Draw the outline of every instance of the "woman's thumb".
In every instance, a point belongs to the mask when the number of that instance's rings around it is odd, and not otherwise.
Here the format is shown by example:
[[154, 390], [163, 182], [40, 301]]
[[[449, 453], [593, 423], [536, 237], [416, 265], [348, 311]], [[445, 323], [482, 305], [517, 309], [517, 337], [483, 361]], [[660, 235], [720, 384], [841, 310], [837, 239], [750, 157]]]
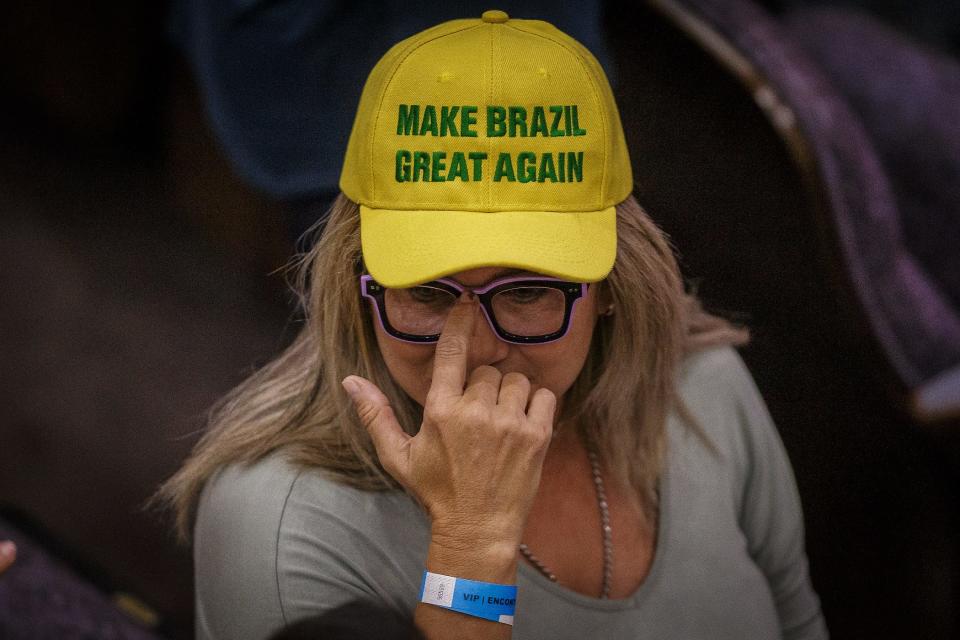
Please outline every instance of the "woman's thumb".
[[411, 437], [403, 431], [395, 416], [387, 398], [375, 384], [358, 376], [351, 375], [346, 377], [341, 384], [350, 397], [362, 423], [370, 435], [381, 463], [385, 469], [399, 481], [396, 472], [402, 472], [402, 461], [405, 457], [405, 446]]

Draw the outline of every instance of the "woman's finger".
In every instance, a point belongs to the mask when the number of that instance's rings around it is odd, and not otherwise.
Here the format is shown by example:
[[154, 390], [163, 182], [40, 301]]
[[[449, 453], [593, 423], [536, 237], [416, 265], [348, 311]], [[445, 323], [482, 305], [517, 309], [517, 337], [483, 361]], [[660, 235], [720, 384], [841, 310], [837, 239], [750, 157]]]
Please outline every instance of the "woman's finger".
[[542, 427], [547, 435], [552, 434], [556, 404], [556, 396], [548, 389], [542, 387], [533, 394], [527, 414], [528, 420]]
[[474, 326], [475, 318], [474, 302], [466, 291], [450, 311], [435, 350], [433, 373], [429, 395], [430, 400], [441, 400], [458, 399], [463, 395], [469, 345]]
[[515, 372], [511, 372], [504, 375], [500, 384], [499, 395], [496, 403], [509, 410], [514, 411], [522, 414], [526, 412], [531, 386], [527, 377], [521, 373]]
[[497, 404], [498, 397], [500, 389], [502, 375], [496, 368], [486, 365], [475, 368], [471, 373], [467, 383], [467, 387], [463, 393], [464, 400], [470, 400], [479, 401], [486, 405], [492, 407]]
[[16, 558], [16, 546], [12, 541], [7, 540], [0, 542], [0, 574], [3, 574], [14, 562]]
[[359, 417], [371, 437], [381, 463], [385, 469], [401, 483], [406, 476], [406, 467], [408, 444], [411, 437], [404, 432], [397, 420], [387, 398], [375, 384], [358, 376], [347, 376], [341, 384], [350, 396]]

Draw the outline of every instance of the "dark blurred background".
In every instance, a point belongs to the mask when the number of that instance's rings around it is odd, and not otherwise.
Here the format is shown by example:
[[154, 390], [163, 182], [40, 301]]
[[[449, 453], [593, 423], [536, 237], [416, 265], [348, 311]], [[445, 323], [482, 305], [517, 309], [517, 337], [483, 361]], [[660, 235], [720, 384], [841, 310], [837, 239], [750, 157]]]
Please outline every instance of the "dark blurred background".
[[[33, 541], [0, 586], [54, 607], [71, 598], [71, 581], [90, 584], [150, 632], [180, 639], [193, 635], [190, 549], [176, 546], [169, 522], [143, 509], [144, 501], [189, 453], [211, 403], [284, 346], [296, 329], [294, 304], [279, 270], [293, 254], [296, 240], [334, 195], [342, 150], [365, 74], [390, 44], [442, 19], [430, 6], [339, 4], [253, 1], [80, 3], [39, 0], [7, 6], [0, 30], [0, 382], [0, 536]], [[960, 70], [960, 9], [956, 2], [688, 2], [553, 3], [554, 13], [529, 3], [497, 3], [514, 16], [550, 19], [595, 50], [614, 84], [635, 168], [637, 196], [674, 240], [687, 278], [710, 308], [751, 326], [755, 341], [743, 351], [792, 457], [804, 505], [812, 576], [834, 638], [960, 638], [960, 319]], [[347, 128], [341, 139], [312, 142], [313, 109], [334, 109]], [[24, 578], [46, 553], [60, 563], [43, 586]], [[39, 610], [0, 604], [0, 628]], [[479, 15], [473, 4], [446, 3], [450, 17]], [[271, 84], [263, 76], [290, 72], [290, 82]]]

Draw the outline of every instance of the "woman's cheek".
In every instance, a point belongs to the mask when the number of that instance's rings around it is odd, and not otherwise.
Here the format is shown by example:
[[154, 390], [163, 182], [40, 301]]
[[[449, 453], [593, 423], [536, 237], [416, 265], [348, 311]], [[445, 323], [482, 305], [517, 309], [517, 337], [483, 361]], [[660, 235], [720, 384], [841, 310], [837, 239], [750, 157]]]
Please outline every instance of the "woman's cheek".
[[422, 406], [425, 401], [427, 393], [430, 387], [434, 349], [433, 345], [421, 345], [406, 343], [394, 339], [377, 329], [377, 339], [381, 354], [392, 378], [409, 396]]
[[539, 387], [545, 387], [554, 393], [558, 400], [562, 398], [575, 381], [586, 359], [588, 344], [583, 347], [572, 340], [568, 342], [565, 340], [560, 342], [536, 347], [526, 347], [532, 350], [528, 356], [529, 370], [535, 372], [531, 377], [531, 396]]

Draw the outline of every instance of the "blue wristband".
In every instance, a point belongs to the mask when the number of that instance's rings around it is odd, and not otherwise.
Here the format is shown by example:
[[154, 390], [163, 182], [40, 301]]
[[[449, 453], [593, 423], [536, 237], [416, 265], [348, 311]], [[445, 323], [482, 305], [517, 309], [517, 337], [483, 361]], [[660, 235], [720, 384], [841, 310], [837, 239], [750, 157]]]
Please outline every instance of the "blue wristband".
[[511, 625], [513, 621], [517, 591], [517, 586], [476, 581], [432, 573], [425, 570], [421, 587], [420, 601], [449, 609], [473, 616]]

